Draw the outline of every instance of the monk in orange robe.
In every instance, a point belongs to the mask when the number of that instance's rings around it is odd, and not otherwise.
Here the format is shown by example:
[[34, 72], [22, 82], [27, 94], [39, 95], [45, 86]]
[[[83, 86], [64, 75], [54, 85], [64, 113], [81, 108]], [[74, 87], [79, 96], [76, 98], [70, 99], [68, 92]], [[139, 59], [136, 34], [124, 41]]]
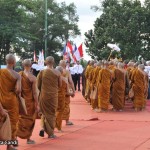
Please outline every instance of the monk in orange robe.
[[[17, 122], [18, 124], [19, 114], [19, 107], [17, 95], [19, 95], [21, 91], [21, 78], [19, 74], [13, 70], [14, 67], [16, 63], [16, 60], [14, 56], [15, 55], [9, 54], [5, 56], [7, 57], [6, 58], [7, 68], [5, 69], [0, 69], [0, 101], [4, 109], [6, 109], [10, 118], [11, 127], [12, 133], [12, 139], [10, 140], [16, 140]], [[11, 146], [8, 146], [7, 149], [10, 150], [15, 150], [15, 148]]]
[[36, 78], [35, 76], [31, 74], [31, 67], [32, 65], [31, 60], [27, 59], [26, 58], [23, 62], [24, 70], [19, 73], [20, 74], [22, 79], [21, 82], [22, 86], [21, 97], [23, 97], [25, 100], [25, 102], [27, 110], [27, 114], [21, 115], [20, 114], [18, 125], [17, 136], [23, 139], [27, 139], [27, 144], [35, 144], [35, 141], [31, 140], [30, 138], [32, 134], [34, 128], [36, 116], [36, 112], [39, 111], [38, 101], [37, 86], [36, 82]]
[[[61, 85], [62, 83], [60, 73], [59, 71], [53, 68], [54, 62], [54, 58], [50, 56], [46, 58], [46, 61], [47, 69], [44, 70], [39, 73], [37, 79], [37, 85], [40, 92], [39, 100], [39, 104], [42, 115], [42, 119], [44, 131], [48, 134], [48, 138], [56, 138], [56, 136], [54, 134], [54, 130], [56, 122], [56, 114], [58, 103], [58, 89]], [[41, 134], [41, 131], [40, 132]]]
[[108, 110], [109, 106], [110, 102], [109, 104], [110, 96], [110, 91], [111, 75], [112, 75], [109, 69], [108, 70], [108, 65], [109, 65], [107, 61], [104, 62], [104, 67], [100, 70], [98, 78], [99, 87], [98, 88], [98, 98], [99, 112]]
[[87, 102], [89, 98], [89, 91], [90, 87], [88, 79], [88, 73], [91, 66], [91, 60], [86, 68], [85, 72], [84, 73], [85, 79], [86, 81], [85, 86], [86, 84], [85, 89], [85, 96], [84, 96]]
[[95, 61], [91, 60], [89, 65], [86, 70], [85, 74], [86, 82], [86, 89], [85, 96], [87, 101], [91, 103], [90, 95], [91, 87], [91, 78], [92, 72], [94, 68], [94, 62]]
[[[108, 67], [112, 74], [113, 75], [115, 70], [118, 63], [118, 62], [111, 61], [110, 60], [109, 65]], [[110, 101], [112, 104], [112, 89], [113, 81], [111, 80], [110, 93]]]
[[[101, 68], [101, 64], [103, 63], [99, 62], [95, 65], [98, 65], [93, 69], [92, 78], [91, 76], [92, 80], [91, 78], [92, 90], [94, 88], [96, 91], [98, 86], [97, 83], [97, 79], [99, 72]], [[96, 110], [98, 107], [98, 96], [97, 94], [96, 99], [91, 99], [91, 104], [93, 109]], [[98, 92], [97, 93], [98, 95]]]
[[[69, 70], [66, 69], [66, 61], [65, 60], [61, 60], [59, 64], [59, 66], [63, 67], [63, 77], [65, 77], [67, 79], [69, 88], [69, 91], [71, 91], [70, 94], [72, 91], [72, 97], [76, 96], [75, 95], [75, 90], [73, 81], [70, 73]], [[67, 121], [66, 122], [66, 125], [73, 125], [73, 123], [69, 120], [70, 116], [70, 95], [66, 95], [65, 100], [65, 106], [63, 114], [63, 118], [62, 116], [63, 120]]]
[[61, 131], [62, 133], [62, 120], [63, 114], [65, 107], [65, 99], [66, 95], [71, 96], [71, 93], [69, 93], [68, 82], [66, 78], [64, 77], [63, 76], [63, 68], [60, 66], [56, 67], [56, 68], [59, 72], [60, 70], [62, 81], [62, 85], [63, 86], [59, 87], [58, 92], [58, 105], [56, 115], [56, 127], [60, 133]]
[[[135, 63], [131, 62], [130, 69], [128, 73], [129, 81], [129, 88], [130, 90], [132, 86], [134, 81], [134, 77], [136, 73], [136, 72], [138, 69], [138, 67], [139, 63], [137, 62]], [[133, 101], [133, 98], [130, 99]], [[130, 100], [129, 96], [128, 99]]]
[[86, 86], [86, 82], [85, 73], [88, 66], [90, 62], [89, 60], [87, 64], [87, 65], [83, 71], [82, 74], [82, 94], [85, 99], [85, 94]]
[[113, 61], [110, 61], [109, 64], [108, 68], [112, 71], [113, 71], [117, 68], [116, 67]]
[[148, 95], [149, 82], [149, 78], [148, 73], [147, 73], [143, 70], [145, 77], [145, 91], [144, 95], [145, 99], [143, 108], [147, 107], [146, 106], [146, 102]]
[[145, 94], [144, 96], [145, 90], [145, 73], [143, 72], [144, 68], [144, 65], [139, 65], [138, 68], [138, 70], [136, 70], [133, 80], [133, 84], [132, 86], [134, 93], [134, 97], [133, 99], [135, 111], [137, 111], [142, 110], [145, 102]]
[[124, 66], [122, 63], [118, 63], [118, 68], [114, 70], [113, 79], [112, 95], [112, 102], [114, 110], [121, 111], [122, 111], [124, 107], [125, 95], [125, 86], [126, 80], [125, 82], [126, 78], [126, 73], [124, 69], [123, 70]]
[[130, 99], [128, 95], [129, 91], [129, 89], [131, 89], [133, 82], [134, 73], [137, 67], [135, 67], [135, 63], [131, 61], [127, 64], [127, 70], [126, 68], [128, 80], [128, 88], [129, 86], [128, 90], [125, 91], [127, 91], [126, 94], [126, 99], [130, 100], [128, 101], [133, 101], [133, 98]]
[[97, 64], [93, 61], [93, 65], [91, 61], [91, 65], [92, 64], [90, 69], [89, 72], [88, 80], [89, 84], [89, 94], [90, 92], [89, 100], [91, 106], [92, 104], [91, 93], [93, 86], [92, 81], [94, 73], [94, 69], [95, 69]]
[[[2, 121], [3, 123], [3, 121], [7, 115], [7, 111], [4, 109], [3, 108], [0, 102], [0, 126]], [[11, 146], [7, 146], [7, 150], [8, 148], [10, 150], [11, 148]], [[2, 139], [0, 138], [0, 140], [4, 140]], [[0, 128], [1, 130], [1, 125]], [[11, 139], [6, 139], [9, 140]], [[0, 136], [1, 138], [1, 134]], [[7, 129], [6, 128], [6, 130], [7, 130]], [[12, 147], [12, 149], [13, 149], [13, 148]]]
[[134, 62], [129, 62], [127, 66], [129, 67], [127, 67], [127, 71], [128, 75], [130, 81], [131, 80], [132, 72], [134, 69]]
[[[136, 72], [138, 69], [138, 67], [139, 63], [137, 61], [135, 64], [134, 62], [134, 66], [130, 71], [130, 76], [129, 76], [132, 84], [134, 77], [134, 76]], [[131, 84], [131, 86], [132, 86], [132, 85]]]

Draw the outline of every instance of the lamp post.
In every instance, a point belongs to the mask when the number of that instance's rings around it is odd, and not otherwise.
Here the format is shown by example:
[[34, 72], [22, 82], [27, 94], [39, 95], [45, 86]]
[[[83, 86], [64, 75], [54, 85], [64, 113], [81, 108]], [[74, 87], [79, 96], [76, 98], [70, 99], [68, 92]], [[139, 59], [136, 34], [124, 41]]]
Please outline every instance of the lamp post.
[[45, 59], [47, 56], [47, 0], [45, 0]]

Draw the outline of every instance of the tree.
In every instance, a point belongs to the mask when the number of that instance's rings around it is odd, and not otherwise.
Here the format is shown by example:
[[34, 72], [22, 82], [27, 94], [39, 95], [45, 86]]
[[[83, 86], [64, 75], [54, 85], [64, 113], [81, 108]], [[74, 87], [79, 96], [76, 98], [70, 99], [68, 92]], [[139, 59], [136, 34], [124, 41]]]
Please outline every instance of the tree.
[[44, 21], [45, 17], [44, 18], [45, 12], [45, 5], [43, 0], [12, 0], [14, 1], [6, 0], [0, 0], [0, 9], [1, 13], [0, 18], [0, 56], [1, 60], [0, 64], [4, 63], [4, 59], [6, 54], [10, 53], [17, 53], [22, 59], [27, 58], [32, 58], [35, 49], [37, 54], [38, 51], [44, 49], [44, 39], [47, 38], [48, 40], [48, 55], [53, 55], [56, 59], [59, 59], [57, 52], [61, 50], [63, 46], [62, 43], [66, 42], [66, 39], [68, 39], [68, 31], [73, 30], [76, 35], [80, 34], [77, 24], [78, 20], [78, 16], [76, 12], [76, 7], [73, 2], [67, 6], [65, 2], [61, 3], [57, 3], [53, 0], [48, 0], [48, 33], [49, 34], [45, 35]]
[[86, 67], [88, 62], [84, 59], [82, 58], [80, 61], [80, 63], [84, 69]]
[[20, 36], [18, 35], [23, 35], [22, 38], [23, 38], [28, 35], [27, 34], [24, 30], [24, 28], [23, 24], [24, 24], [26, 19], [26, 15], [23, 9], [28, 2], [26, 2], [26, 3], [20, 0], [15, 0], [11, 1], [7, 0], [0, 0], [0, 9], [1, 13], [0, 18], [0, 59], [0, 64], [3, 63], [5, 56], [10, 52], [15, 52], [13, 48], [11, 47], [14, 42], [15, 44], [18, 40]]
[[148, 42], [150, 37], [149, 34], [149, 21], [148, 17], [149, 17], [148, 5], [145, 4], [143, 8], [140, 1], [138, 0], [133, 1], [127, 0], [103, 0], [101, 8], [96, 7], [92, 7], [96, 10], [102, 10], [102, 13], [100, 17], [96, 19], [94, 26], [94, 30], [92, 34], [92, 37], [90, 33], [85, 33], [86, 38], [86, 42], [85, 43], [88, 47], [88, 53], [93, 57], [97, 56], [99, 60], [100, 59], [106, 58], [109, 56], [110, 50], [107, 46], [107, 43], [117, 43], [121, 49], [120, 53], [113, 52], [113, 56], [115, 57], [116, 56], [121, 57], [124, 59], [131, 59], [136, 58], [140, 55], [144, 58], [148, 59], [150, 58], [150, 54], [146, 54], [149, 50], [149, 42]]

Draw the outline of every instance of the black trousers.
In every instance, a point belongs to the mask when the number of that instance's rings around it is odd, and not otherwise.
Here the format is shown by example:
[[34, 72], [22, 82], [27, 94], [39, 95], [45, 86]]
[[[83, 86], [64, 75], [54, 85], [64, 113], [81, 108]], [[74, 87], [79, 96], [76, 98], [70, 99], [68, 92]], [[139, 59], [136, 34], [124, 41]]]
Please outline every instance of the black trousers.
[[82, 75], [78, 74], [75, 74], [75, 84], [74, 82], [75, 89], [76, 91], [77, 85], [78, 83], [78, 91], [82, 90], [80, 88], [80, 76]]
[[76, 83], [75, 76], [75, 75], [71, 74], [74, 85], [75, 88], [75, 81]]

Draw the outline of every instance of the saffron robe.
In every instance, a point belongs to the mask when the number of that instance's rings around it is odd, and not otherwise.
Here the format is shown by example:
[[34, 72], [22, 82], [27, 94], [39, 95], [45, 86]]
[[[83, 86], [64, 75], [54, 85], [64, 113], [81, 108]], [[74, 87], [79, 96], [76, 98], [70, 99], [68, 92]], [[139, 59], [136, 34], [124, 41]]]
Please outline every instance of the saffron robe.
[[63, 86], [59, 87], [58, 92], [58, 106], [56, 114], [56, 128], [59, 130], [61, 130], [62, 126], [62, 119], [65, 107], [65, 101], [67, 90], [67, 84], [63, 79], [62, 81], [62, 85]]
[[90, 84], [88, 78], [89, 78], [89, 74], [91, 67], [92, 66], [88, 65], [85, 71], [85, 75], [86, 83], [85, 96], [86, 99], [89, 99], [90, 93]]
[[125, 76], [125, 72], [122, 71], [118, 69], [115, 69], [114, 74], [114, 79], [112, 91], [112, 101], [113, 107], [117, 110], [123, 109], [124, 108], [125, 92], [125, 85], [126, 83], [125, 78], [126, 80]]
[[108, 68], [112, 71], [114, 72], [116, 67], [113, 65], [109, 65], [109, 67]]
[[110, 86], [111, 76], [111, 72], [107, 69], [101, 69], [99, 73], [98, 81], [99, 85], [98, 92], [98, 102], [99, 108], [106, 110], [107, 110], [109, 106], [110, 94]]
[[134, 75], [133, 81], [133, 85], [132, 87], [134, 92], [134, 96], [133, 100], [134, 104], [134, 108], [142, 109], [145, 103], [145, 94], [144, 96], [145, 88], [145, 77], [144, 73], [140, 72], [142, 71], [136, 70], [135, 74]]
[[94, 68], [93, 66], [88, 66], [88, 67], [85, 73], [86, 81], [86, 96], [85, 94], [86, 99], [89, 99], [91, 104], [90, 96], [91, 88], [92, 73]]
[[0, 94], [1, 92], [0, 97], [0, 101], [3, 107], [3, 108], [7, 110], [10, 118], [11, 127], [12, 135], [12, 139], [10, 140], [15, 140], [16, 138], [17, 125], [19, 117], [19, 106], [18, 99], [15, 92], [15, 88], [17, 79], [15, 79], [7, 69], [0, 69]]
[[58, 104], [58, 87], [59, 77], [50, 69], [45, 69], [38, 74], [37, 81], [38, 88], [40, 92], [39, 103], [42, 114], [42, 118], [41, 116], [43, 123], [43, 127], [46, 133], [50, 136], [54, 134], [54, 130], [56, 121], [56, 112]]
[[[93, 69], [92, 77], [91, 81], [92, 87], [93, 89], [93, 87], [98, 88], [97, 79], [99, 72], [101, 68], [102, 67], [97, 66], [97, 67]], [[97, 108], [98, 106], [98, 91], [97, 93], [97, 99], [93, 100], [92, 98], [91, 100], [91, 104], [93, 109]]]
[[[69, 120], [70, 114], [70, 97], [71, 96], [67, 95], [65, 97], [65, 105], [62, 118], [64, 120]], [[66, 72], [62, 75], [68, 80], [69, 76], [68, 72]], [[68, 86], [70, 86], [69, 84]]]
[[86, 84], [86, 80], [85, 75], [86, 68], [85, 68], [82, 73], [82, 96], [85, 97]]
[[36, 116], [35, 109], [35, 104], [32, 88], [32, 84], [29, 79], [25, 74], [23, 71], [18, 74], [20, 74], [22, 78], [21, 79], [22, 88], [21, 95], [25, 100], [25, 102], [27, 110], [27, 115], [20, 115], [18, 125], [17, 136], [23, 139], [29, 139], [31, 136], [34, 128]]

